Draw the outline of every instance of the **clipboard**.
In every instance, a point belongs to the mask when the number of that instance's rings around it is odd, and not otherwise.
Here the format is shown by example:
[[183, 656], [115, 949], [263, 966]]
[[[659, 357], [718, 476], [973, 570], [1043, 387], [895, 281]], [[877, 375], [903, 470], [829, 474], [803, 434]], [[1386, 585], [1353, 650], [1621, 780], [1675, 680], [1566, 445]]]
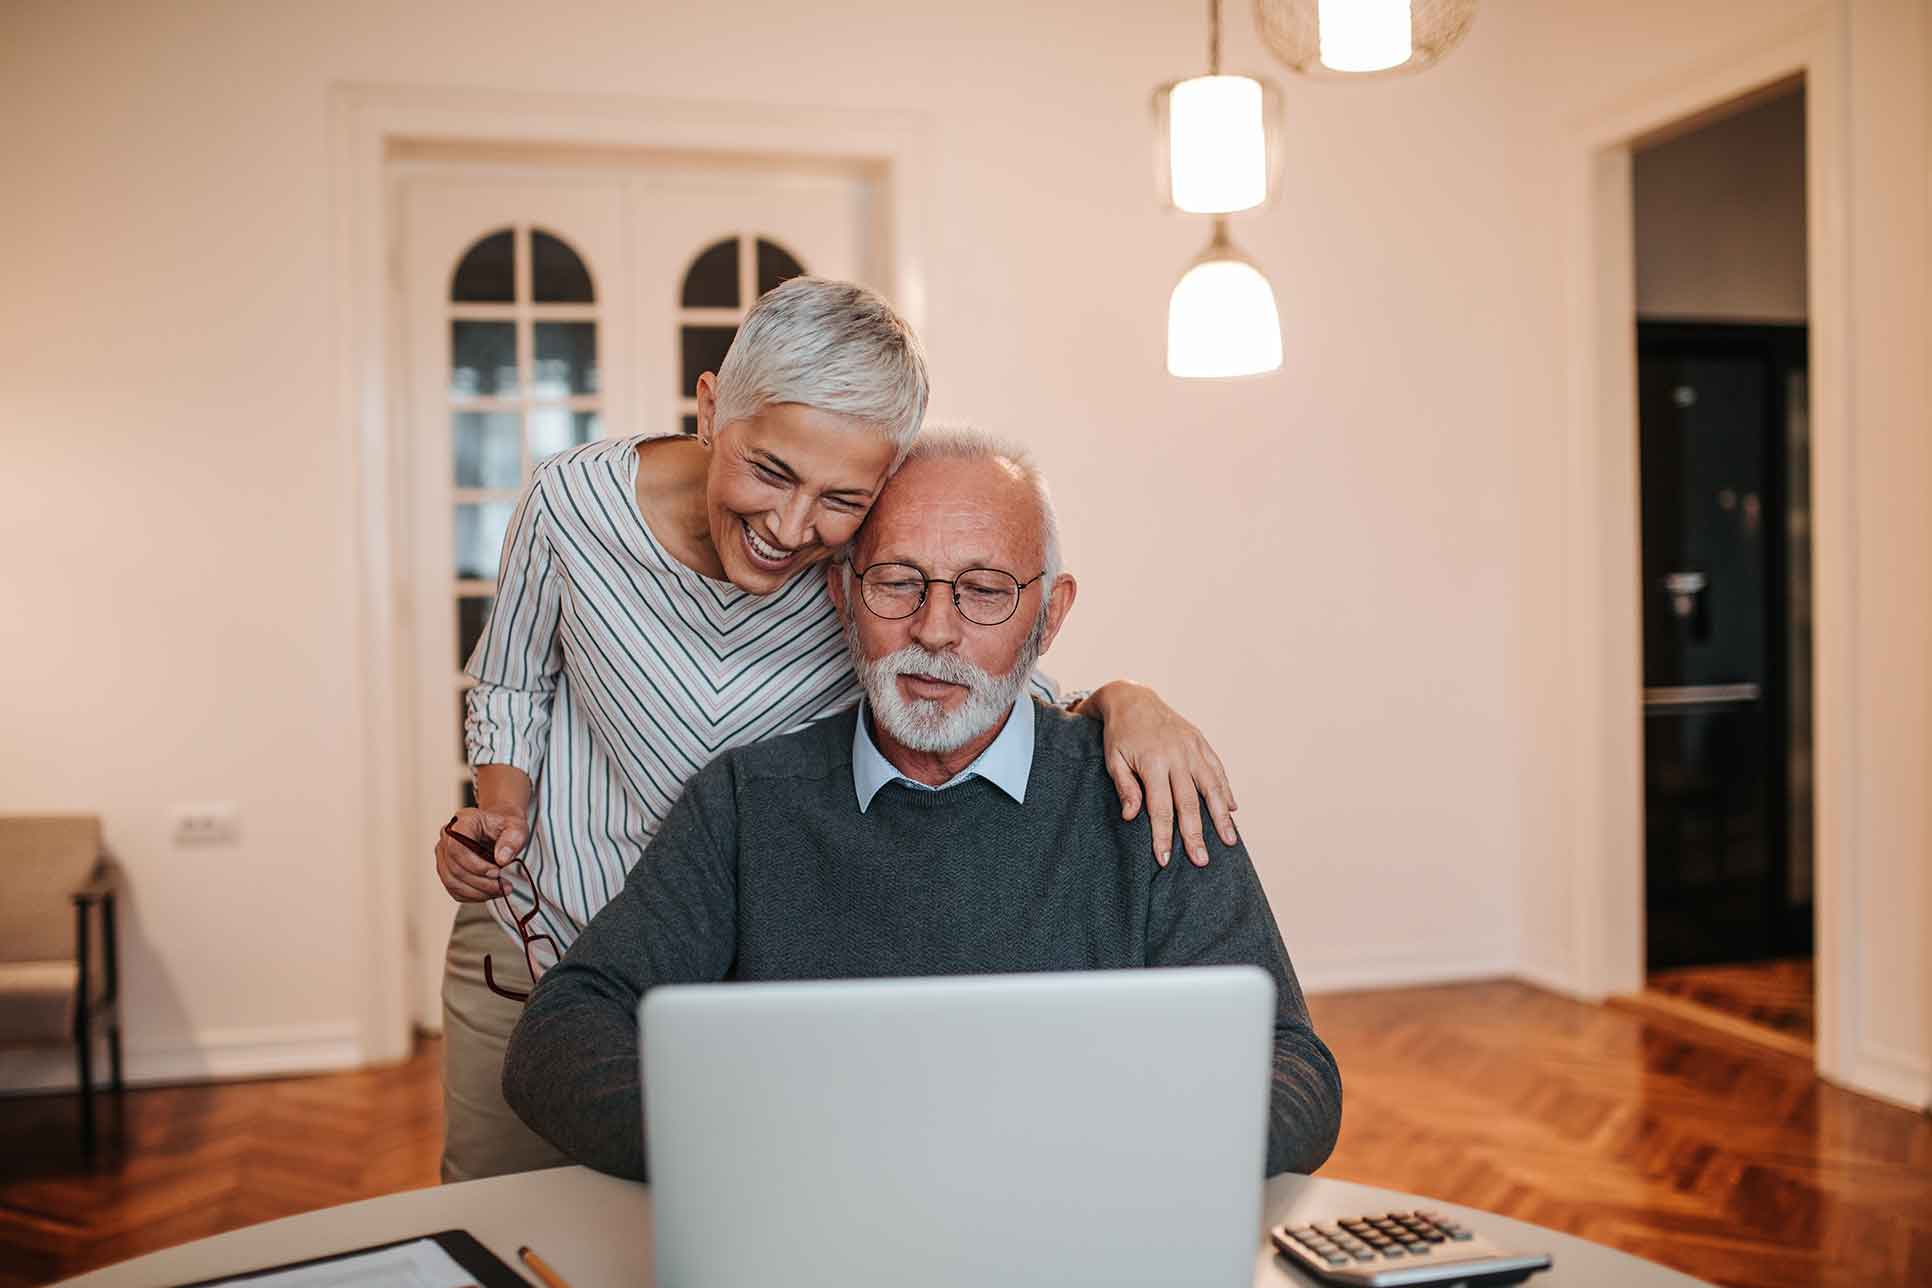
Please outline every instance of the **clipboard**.
[[423, 1243], [433, 1244], [468, 1275], [477, 1288], [529, 1288], [529, 1283], [464, 1229], [451, 1229], [434, 1233], [419, 1235], [308, 1259], [246, 1270], [177, 1286], [181, 1288], [240, 1288], [268, 1276], [279, 1276], [361, 1258], [374, 1258], [379, 1254]]

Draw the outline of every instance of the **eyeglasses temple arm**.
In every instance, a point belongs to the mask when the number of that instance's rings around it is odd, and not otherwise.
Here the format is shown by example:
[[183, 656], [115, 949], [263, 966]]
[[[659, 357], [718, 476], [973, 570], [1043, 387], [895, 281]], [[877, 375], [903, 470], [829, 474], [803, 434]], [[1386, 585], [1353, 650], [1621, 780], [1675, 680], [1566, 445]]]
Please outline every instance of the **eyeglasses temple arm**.
[[531, 994], [509, 989], [497, 984], [494, 978], [490, 955], [484, 957], [484, 973], [486, 986], [494, 993], [507, 999], [518, 1002], [526, 1002]]

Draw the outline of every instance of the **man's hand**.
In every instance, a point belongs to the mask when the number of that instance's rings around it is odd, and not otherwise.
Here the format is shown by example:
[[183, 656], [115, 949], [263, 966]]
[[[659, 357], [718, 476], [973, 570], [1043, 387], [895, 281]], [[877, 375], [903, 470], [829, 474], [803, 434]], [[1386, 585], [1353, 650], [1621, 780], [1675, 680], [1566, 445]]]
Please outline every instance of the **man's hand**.
[[1150, 687], [1116, 680], [1101, 687], [1079, 705], [1080, 712], [1096, 714], [1102, 721], [1106, 764], [1122, 802], [1122, 819], [1132, 820], [1146, 803], [1156, 860], [1164, 867], [1168, 864], [1173, 843], [1173, 826], [1178, 813], [1182, 840], [1192, 863], [1199, 867], [1208, 864], [1200, 802], [1205, 797], [1219, 837], [1230, 846], [1238, 840], [1231, 813], [1238, 809], [1221, 760], [1197, 728], [1165, 703]]

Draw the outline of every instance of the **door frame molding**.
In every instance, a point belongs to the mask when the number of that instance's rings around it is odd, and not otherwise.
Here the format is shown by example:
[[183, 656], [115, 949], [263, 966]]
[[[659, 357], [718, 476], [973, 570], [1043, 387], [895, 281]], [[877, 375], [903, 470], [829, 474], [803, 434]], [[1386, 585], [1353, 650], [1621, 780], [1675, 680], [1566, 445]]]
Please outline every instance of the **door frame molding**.
[[432, 839], [409, 835], [410, 804], [416, 799], [407, 700], [410, 661], [402, 644], [409, 622], [405, 455], [402, 437], [408, 392], [398, 210], [385, 173], [392, 146], [404, 142], [467, 143], [531, 148], [616, 147], [657, 152], [860, 164], [878, 175], [880, 233], [890, 280], [879, 283], [917, 329], [926, 323], [926, 243], [932, 186], [933, 124], [917, 114], [655, 100], [622, 96], [561, 95], [340, 83], [328, 91], [332, 315], [343, 474], [354, 482], [355, 654], [350, 684], [356, 706], [358, 771], [343, 785], [342, 816], [355, 820], [360, 857], [343, 876], [353, 884], [362, 979], [355, 981], [360, 1055], [365, 1064], [401, 1060], [410, 1047], [406, 938], [409, 890], [403, 864], [416, 854], [427, 863]]
[[1570, 867], [1567, 956], [1550, 981], [1588, 998], [1643, 988], [1644, 793], [1641, 693], [1640, 540], [1637, 465], [1633, 148], [1687, 131], [1802, 78], [1806, 90], [1808, 307], [1812, 453], [1814, 772], [1818, 1069], [1835, 1080], [1850, 1081], [1858, 1062], [1860, 1026], [1857, 778], [1852, 404], [1848, 342], [1851, 328], [1847, 36], [1840, 7], [1824, 6], [1797, 25], [1641, 88], [1570, 121], [1565, 133], [1568, 414], [1564, 430], [1562, 647], [1567, 738], [1561, 745], [1559, 840]]

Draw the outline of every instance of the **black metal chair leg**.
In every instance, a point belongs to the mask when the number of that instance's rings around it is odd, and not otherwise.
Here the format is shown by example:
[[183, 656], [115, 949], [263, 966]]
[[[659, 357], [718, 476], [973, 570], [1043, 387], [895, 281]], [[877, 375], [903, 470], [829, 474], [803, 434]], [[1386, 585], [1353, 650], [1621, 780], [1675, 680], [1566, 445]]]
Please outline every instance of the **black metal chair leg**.
[[118, 1023], [110, 1029], [110, 1058], [113, 1092], [113, 1147], [116, 1155], [125, 1155], [127, 1148], [128, 1133], [127, 1126], [125, 1089], [122, 1072], [121, 1031]]
[[[113, 1089], [116, 1099], [117, 1125], [124, 1108], [125, 1092], [123, 1073], [118, 960], [118, 937], [116, 927], [116, 898], [110, 891], [101, 902], [103, 925], [103, 947], [107, 994], [110, 1000], [110, 1063]], [[124, 1138], [124, 1124], [119, 1129]]]
[[92, 1061], [93, 1051], [90, 1006], [93, 984], [90, 974], [90, 960], [87, 909], [85, 903], [76, 903], [76, 934], [79, 981], [74, 1037], [76, 1041], [81, 1100], [81, 1135], [83, 1156], [90, 1163], [95, 1159], [97, 1144]]
[[95, 1158], [97, 1145], [92, 1062], [92, 1042], [84, 1037], [77, 1045], [78, 1053], [78, 1070], [82, 1100], [81, 1133], [83, 1155], [90, 1162]]

